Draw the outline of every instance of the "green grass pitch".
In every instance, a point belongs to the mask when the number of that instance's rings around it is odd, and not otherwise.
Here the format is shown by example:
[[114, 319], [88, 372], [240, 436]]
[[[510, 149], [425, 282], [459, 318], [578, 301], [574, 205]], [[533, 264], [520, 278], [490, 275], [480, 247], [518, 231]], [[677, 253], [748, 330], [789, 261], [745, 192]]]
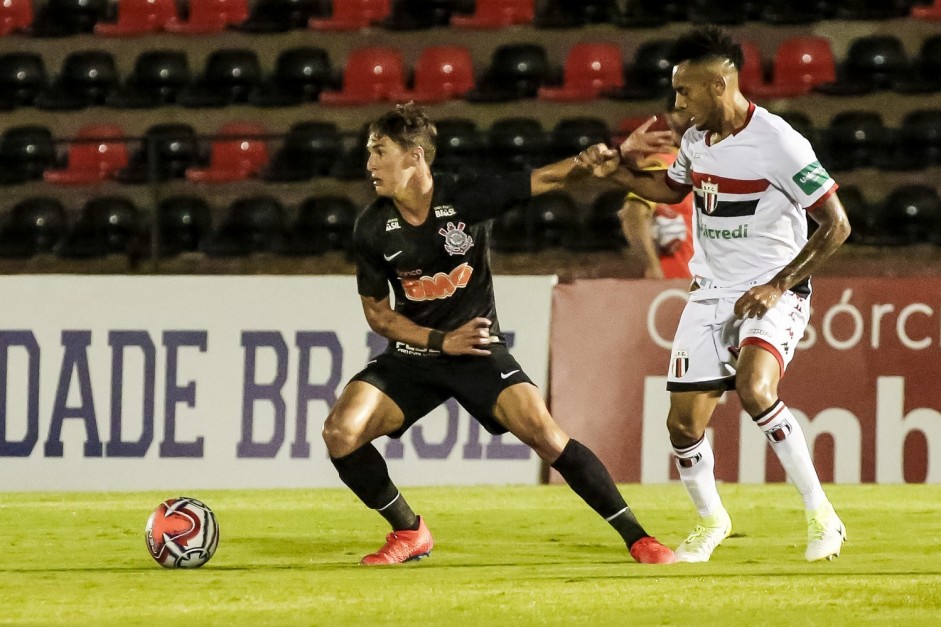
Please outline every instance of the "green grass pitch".
[[[202, 570], [165, 570], [152, 561], [144, 547], [143, 528], [150, 511], [170, 493], [0, 493], [0, 624], [65, 625], [514, 625], [724, 625], [940, 625], [941, 617], [941, 485], [829, 486], [827, 492], [847, 526], [849, 539], [839, 560], [810, 564], [802, 559], [806, 532], [799, 498], [789, 485], [762, 486], [724, 485], [719, 488], [733, 519], [733, 534], [705, 565], [644, 566], [633, 562], [614, 532], [564, 486], [445, 488], [407, 489], [404, 494], [428, 522], [437, 544], [429, 559], [396, 567], [365, 568], [358, 565], [358, 557], [379, 547], [387, 530], [383, 521], [345, 490], [187, 491], [213, 507], [221, 526], [221, 542], [215, 557]], [[648, 530], [673, 547], [690, 531], [695, 515], [681, 486], [622, 485], [622, 491]]]

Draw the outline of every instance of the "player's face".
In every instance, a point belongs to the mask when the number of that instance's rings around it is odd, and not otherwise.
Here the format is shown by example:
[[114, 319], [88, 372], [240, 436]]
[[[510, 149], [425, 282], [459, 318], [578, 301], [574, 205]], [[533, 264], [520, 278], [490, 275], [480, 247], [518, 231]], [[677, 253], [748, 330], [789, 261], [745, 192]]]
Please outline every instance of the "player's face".
[[389, 138], [374, 133], [368, 138], [367, 147], [369, 154], [367, 167], [373, 187], [379, 196], [395, 197], [402, 194], [410, 177], [413, 164], [412, 155]]
[[721, 118], [721, 112], [716, 85], [717, 76], [707, 64], [692, 64], [688, 62], [683, 62], [674, 67], [673, 80], [673, 86], [676, 93], [676, 109], [678, 113], [688, 115], [691, 123], [699, 130], [713, 131], [720, 130]]

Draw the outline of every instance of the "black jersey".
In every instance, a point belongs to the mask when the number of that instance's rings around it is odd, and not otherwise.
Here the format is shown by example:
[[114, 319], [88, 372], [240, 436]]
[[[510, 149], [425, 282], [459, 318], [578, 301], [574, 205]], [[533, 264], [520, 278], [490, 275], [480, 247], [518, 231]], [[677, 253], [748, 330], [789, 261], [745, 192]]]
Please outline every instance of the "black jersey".
[[389, 197], [381, 197], [368, 206], [357, 219], [354, 231], [358, 291], [361, 296], [382, 299], [388, 296], [388, 284], [392, 286], [396, 311], [419, 325], [446, 331], [454, 330], [475, 317], [484, 317], [492, 321], [491, 333], [500, 335], [495, 305], [489, 255], [490, 220], [531, 197], [530, 175], [526, 172], [500, 176], [487, 176], [434, 174], [432, 205], [424, 224], [412, 226], [403, 218]]

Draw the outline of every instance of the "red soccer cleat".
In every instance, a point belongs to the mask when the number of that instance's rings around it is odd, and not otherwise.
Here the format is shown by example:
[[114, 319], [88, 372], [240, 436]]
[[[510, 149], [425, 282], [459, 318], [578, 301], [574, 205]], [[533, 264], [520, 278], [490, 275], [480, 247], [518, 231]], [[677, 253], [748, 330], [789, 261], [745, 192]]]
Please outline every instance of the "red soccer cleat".
[[656, 538], [649, 536], [645, 536], [634, 543], [630, 548], [630, 555], [638, 562], [644, 564], [672, 564], [675, 560], [674, 552], [668, 547], [660, 543]]
[[385, 545], [376, 552], [363, 557], [360, 563], [364, 565], [381, 565], [398, 564], [413, 560], [417, 560], [429, 555], [433, 547], [433, 538], [423, 519], [419, 516], [419, 526], [417, 530], [409, 530], [395, 531], [387, 535]]

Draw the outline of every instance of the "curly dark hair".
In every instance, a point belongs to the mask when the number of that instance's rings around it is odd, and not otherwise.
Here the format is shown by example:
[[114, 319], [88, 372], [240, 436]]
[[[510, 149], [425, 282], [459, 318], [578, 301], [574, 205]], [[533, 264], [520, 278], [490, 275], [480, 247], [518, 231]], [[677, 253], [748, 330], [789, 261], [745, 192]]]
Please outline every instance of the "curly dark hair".
[[725, 59], [732, 63], [740, 72], [744, 64], [744, 57], [742, 49], [725, 30], [713, 25], [707, 25], [696, 29], [682, 36], [676, 40], [668, 54], [668, 58], [674, 65], [688, 61], [695, 62], [714, 59]]
[[422, 148], [425, 154], [425, 160], [430, 165], [434, 160], [436, 152], [437, 128], [427, 115], [424, 109], [413, 102], [404, 103], [397, 105], [392, 109], [370, 124], [369, 133], [387, 137], [405, 150], [417, 146]]

